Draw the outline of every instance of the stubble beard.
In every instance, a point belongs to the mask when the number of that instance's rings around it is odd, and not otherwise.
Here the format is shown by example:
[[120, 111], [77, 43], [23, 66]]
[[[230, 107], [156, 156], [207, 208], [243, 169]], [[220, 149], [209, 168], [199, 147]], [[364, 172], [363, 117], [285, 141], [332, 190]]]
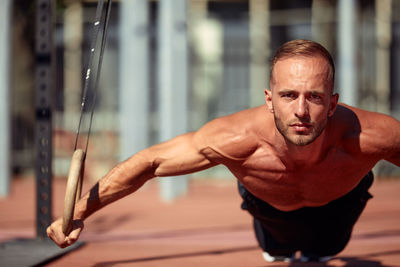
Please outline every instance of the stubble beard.
[[290, 143], [297, 146], [305, 146], [312, 143], [313, 142], [321, 135], [327, 124], [328, 119], [328, 115], [325, 120], [320, 123], [316, 124], [311, 122], [311, 132], [306, 134], [296, 133], [298, 134], [290, 135], [289, 133], [289, 129], [291, 122], [287, 124], [286, 124], [277, 116], [275, 112], [274, 115], [274, 119], [276, 127], [282, 136]]

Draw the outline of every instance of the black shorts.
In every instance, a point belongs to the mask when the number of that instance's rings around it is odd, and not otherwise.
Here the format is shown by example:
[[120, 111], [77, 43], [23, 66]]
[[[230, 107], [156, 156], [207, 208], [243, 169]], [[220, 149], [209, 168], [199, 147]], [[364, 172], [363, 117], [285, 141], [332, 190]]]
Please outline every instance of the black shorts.
[[372, 196], [368, 191], [373, 182], [374, 177], [371, 170], [360, 182], [354, 189], [347, 194], [321, 207], [307, 207], [288, 212], [281, 211], [273, 207], [266, 202], [254, 196], [239, 182], [239, 192], [243, 199], [242, 209], [246, 210], [253, 216], [255, 233], [260, 247], [272, 255], [289, 255], [297, 251], [312, 253], [322, 256], [335, 255], [344, 249], [350, 239], [353, 227], [364, 209], [367, 202]]

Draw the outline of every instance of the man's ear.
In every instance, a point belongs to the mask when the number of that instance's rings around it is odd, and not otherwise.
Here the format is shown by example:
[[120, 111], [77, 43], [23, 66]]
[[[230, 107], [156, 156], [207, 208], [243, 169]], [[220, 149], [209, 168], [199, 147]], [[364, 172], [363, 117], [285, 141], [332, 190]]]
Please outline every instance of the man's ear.
[[272, 91], [267, 89], [267, 87], [264, 92], [265, 94], [265, 98], [266, 104], [268, 108], [268, 109], [272, 114], [274, 111], [272, 103]]
[[337, 93], [331, 96], [329, 109], [328, 113], [328, 117], [332, 117], [337, 107], [339, 96], [339, 94]]

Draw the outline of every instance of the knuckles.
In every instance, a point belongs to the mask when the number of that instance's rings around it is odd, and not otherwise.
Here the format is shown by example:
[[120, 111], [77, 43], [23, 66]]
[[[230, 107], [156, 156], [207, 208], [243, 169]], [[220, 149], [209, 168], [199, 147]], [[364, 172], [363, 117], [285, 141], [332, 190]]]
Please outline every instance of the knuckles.
[[54, 221], [46, 230], [46, 232], [49, 238], [57, 245], [61, 248], [65, 248], [75, 243], [78, 239], [80, 233], [83, 228], [83, 223], [79, 221], [75, 222], [75, 226], [73, 230], [69, 236], [65, 236], [63, 232], [62, 231], [62, 225], [61, 221]]

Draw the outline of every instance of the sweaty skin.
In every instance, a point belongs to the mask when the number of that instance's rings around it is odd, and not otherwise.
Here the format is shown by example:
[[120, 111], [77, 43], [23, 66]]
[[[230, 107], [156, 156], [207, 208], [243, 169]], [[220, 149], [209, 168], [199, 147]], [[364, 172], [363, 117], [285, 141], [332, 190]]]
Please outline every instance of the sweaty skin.
[[274, 69], [274, 81], [270, 83], [271, 89], [265, 91], [266, 105], [246, 110], [211, 121], [195, 132], [188, 133], [143, 150], [115, 167], [104, 177], [75, 205], [74, 229], [68, 237], [63, 234], [61, 228], [62, 220], [58, 219], [47, 230], [48, 235], [61, 247], [65, 247], [75, 242], [83, 228], [83, 221], [95, 211], [135, 191], [151, 178], [191, 173], [221, 164], [225, 165], [242, 184], [253, 194], [278, 209], [285, 211], [291, 211], [302, 207], [321, 206], [344, 195], [355, 187], [362, 178], [379, 160], [385, 159], [400, 167], [400, 122], [389, 116], [359, 109], [337, 103], [338, 95], [332, 93], [332, 85], [327, 83], [327, 62], [319, 57], [293, 57], [281, 59], [277, 62]]

